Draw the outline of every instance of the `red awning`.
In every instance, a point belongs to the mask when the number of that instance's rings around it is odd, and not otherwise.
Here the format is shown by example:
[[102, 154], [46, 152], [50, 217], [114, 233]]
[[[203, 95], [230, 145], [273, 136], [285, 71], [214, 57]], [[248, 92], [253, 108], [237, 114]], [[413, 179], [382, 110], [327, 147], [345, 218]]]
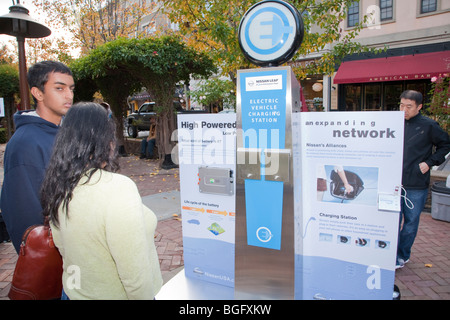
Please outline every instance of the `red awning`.
[[396, 81], [411, 80], [429, 79], [435, 76], [443, 75], [445, 73], [450, 73], [450, 51], [439, 52], [381, 58], [353, 61], [343, 62], [340, 66], [334, 79], [334, 84], [359, 83]]

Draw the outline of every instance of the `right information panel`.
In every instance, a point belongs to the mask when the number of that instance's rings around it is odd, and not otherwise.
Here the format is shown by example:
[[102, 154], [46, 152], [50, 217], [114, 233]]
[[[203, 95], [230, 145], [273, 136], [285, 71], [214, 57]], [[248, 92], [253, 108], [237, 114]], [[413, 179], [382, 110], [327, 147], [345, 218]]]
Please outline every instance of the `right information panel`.
[[394, 279], [400, 205], [403, 147], [403, 130], [404, 116], [402, 112], [346, 112], [344, 113], [304, 113], [295, 115], [294, 120], [301, 127], [294, 134], [295, 147], [294, 154], [300, 157], [296, 174], [295, 198], [299, 201], [296, 214], [296, 299], [392, 299]]

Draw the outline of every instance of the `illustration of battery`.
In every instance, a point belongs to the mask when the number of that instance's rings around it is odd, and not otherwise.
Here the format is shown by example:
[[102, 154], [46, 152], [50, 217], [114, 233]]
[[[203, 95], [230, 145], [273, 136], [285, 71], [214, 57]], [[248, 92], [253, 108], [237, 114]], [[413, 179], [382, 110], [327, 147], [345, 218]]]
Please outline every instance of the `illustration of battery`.
[[233, 171], [229, 168], [210, 167], [206, 166], [198, 167], [199, 184], [199, 192], [204, 193], [220, 195], [225, 195], [230, 196], [234, 194], [234, 184]]

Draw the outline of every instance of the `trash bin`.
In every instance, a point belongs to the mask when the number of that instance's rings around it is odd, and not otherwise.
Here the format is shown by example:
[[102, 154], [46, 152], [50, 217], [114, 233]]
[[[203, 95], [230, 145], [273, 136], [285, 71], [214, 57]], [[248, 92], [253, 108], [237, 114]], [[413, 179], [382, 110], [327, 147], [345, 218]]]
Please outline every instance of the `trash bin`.
[[431, 201], [431, 205], [432, 213], [431, 211], [432, 218], [439, 220], [443, 220], [449, 222], [450, 222], [450, 188], [446, 187], [446, 181], [438, 181], [433, 184], [431, 188], [431, 194], [432, 198]]

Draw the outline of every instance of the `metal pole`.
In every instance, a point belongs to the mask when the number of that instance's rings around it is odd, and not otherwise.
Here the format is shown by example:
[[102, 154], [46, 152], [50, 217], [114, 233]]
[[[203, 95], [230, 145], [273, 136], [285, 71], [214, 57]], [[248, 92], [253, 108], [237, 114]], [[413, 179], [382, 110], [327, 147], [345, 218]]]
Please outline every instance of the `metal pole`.
[[31, 109], [30, 104], [29, 90], [27, 80], [27, 69], [26, 65], [25, 46], [25, 37], [17, 37], [19, 56], [19, 74], [20, 96], [21, 101], [20, 104], [20, 110], [27, 110]]

